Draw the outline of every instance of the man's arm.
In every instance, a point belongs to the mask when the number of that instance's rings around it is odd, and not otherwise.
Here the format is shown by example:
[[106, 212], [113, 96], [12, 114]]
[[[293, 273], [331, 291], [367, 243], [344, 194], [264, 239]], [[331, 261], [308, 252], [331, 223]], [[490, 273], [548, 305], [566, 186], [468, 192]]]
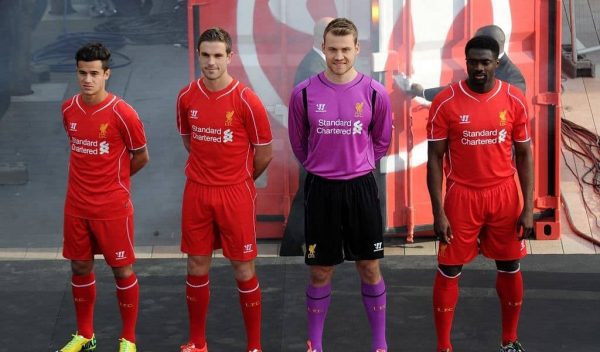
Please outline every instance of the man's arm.
[[147, 164], [149, 160], [149, 154], [147, 148], [148, 147], [144, 147], [136, 150], [130, 151], [131, 158], [130, 159], [130, 176], [133, 176], [135, 174]]
[[530, 142], [526, 141], [527, 142], [514, 142], [515, 152], [515, 161], [524, 202], [524, 206], [517, 223], [517, 230], [518, 234], [522, 230], [521, 238], [527, 238], [533, 234], [533, 187], [534, 183], [533, 166], [533, 160]]
[[446, 243], [450, 243], [452, 239], [451, 229], [443, 207], [442, 193], [443, 171], [443, 158], [447, 148], [447, 139], [432, 141], [428, 142], [427, 180], [427, 185], [431, 201], [434, 220], [434, 233], [440, 240]]
[[390, 144], [392, 135], [392, 112], [390, 99], [388, 94], [382, 89], [377, 96], [375, 111], [375, 116], [372, 116], [373, 124], [371, 132], [371, 138], [373, 142], [374, 157], [376, 161], [380, 160], [386, 154]]
[[425, 99], [428, 101], [432, 102], [437, 95], [447, 87], [447, 86], [438, 87], [430, 88], [425, 89], [421, 84], [417, 83], [412, 83], [406, 92], [412, 96], [416, 97], [420, 97]]
[[181, 135], [182, 141], [185, 148], [188, 152], [189, 154], [190, 150], [190, 135]]
[[254, 146], [254, 158], [253, 165], [254, 169], [253, 174], [253, 179], [256, 180], [266, 169], [269, 164], [273, 158], [272, 153], [272, 144], [270, 143], [266, 145], [260, 145]]
[[296, 90], [292, 93], [288, 107], [288, 134], [293, 153], [301, 164], [304, 164], [308, 155], [308, 137], [310, 128], [305, 116], [306, 116], [305, 110], [303, 105], [302, 90]]

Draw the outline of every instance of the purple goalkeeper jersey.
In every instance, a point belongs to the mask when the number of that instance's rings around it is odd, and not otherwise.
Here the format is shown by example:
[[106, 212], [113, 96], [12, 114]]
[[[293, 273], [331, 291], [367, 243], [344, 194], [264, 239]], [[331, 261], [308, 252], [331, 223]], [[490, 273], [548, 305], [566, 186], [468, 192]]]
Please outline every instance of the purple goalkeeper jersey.
[[[372, 78], [360, 73], [350, 82], [345, 84], [336, 84], [328, 80], [323, 72], [311, 77], [296, 86], [290, 98], [288, 132], [294, 154], [308, 172], [329, 179], [345, 180], [361, 176], [370, 172], [375, 168], [375, 163], [386, 154], [391, 139], [392, 123], [390, 100], [383, 86]], [[305, 111], [303, 93], [304, 88], [306, 92], [307, 111]]]

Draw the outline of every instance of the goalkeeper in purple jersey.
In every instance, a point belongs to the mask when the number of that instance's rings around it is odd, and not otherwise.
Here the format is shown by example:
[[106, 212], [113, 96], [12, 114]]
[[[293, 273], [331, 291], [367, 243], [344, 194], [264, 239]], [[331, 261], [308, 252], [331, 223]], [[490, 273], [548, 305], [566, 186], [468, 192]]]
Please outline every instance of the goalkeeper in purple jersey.
[[364, 75], [354, 68], [354, 63], [359, 51], [357, 27], [348, 19], [338, 18], [331, 21], [324, 31], [322, 49], [325, 55], [327, 67], [325, 71], [309, 78], [296, 86], [292, 94], [289, 105], [289, 137], [295, 155], [308, 173], [305, 183], [305, 234], [306, 246], [305, 261], [310, 267], [310, 282], [306, 290], [308, 322], [308, 352], [321, 352], [323, 327], [331, 296], [331, 281], [335, 266], [346, 260], [354, 261], [361, 280], [363, 302], [372, 331], [371, 352], [387, 352], [385, 332], [386, 297], [385, 285], [379, 267], [379, 259], [383, 257], [383, 224], [377, 186], [372, 172], [378, 160], [385, 155], [391, 139], [392, 123], [390, 100], [383, 86], [372, 78]]

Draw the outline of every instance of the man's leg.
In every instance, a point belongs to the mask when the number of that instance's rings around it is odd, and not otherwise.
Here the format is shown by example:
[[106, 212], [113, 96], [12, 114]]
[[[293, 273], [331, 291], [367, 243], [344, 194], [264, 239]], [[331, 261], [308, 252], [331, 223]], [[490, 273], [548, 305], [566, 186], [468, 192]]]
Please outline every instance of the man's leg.
[[386, 333], [386, 290], [384, 281], [380, 271], [379, 260], [361, 260], [356, 262], [356, 266], [361, 280], [361, 290], [363, 303], [369, 320], [372, 334], [372, 352], [383, 352], [387, 351]]
[[310, 265], [310, 281], [306, 291], [306, 299], [308, 323], [308, 334], [311, 351], [322, 352], [322, 339], [325, 320], [331, 300], [331, 281], [334, 270], [334, 266], [328, 266]]
[[186, 300], [188, 309], [189, 329], [189, 341], [200, 349], [206, 346], [206, 321], [210, 295], [209, 282], [209, 271], [211, 263], [211, 256], [200, 256], [188, 255], [187, 264], [186, 293]]
[[113, 267], [112, 269], [116, 282], [116, 292], [122, 323], [122, 329], [120, 338], [135, 344], [136, 338], [135, 334], [139, 307], [139, 286], [137, 277], [133, 269], [132, 265], [127, 265], [122, 267]]
[[518, 325], [523, 299], [523, 281], [520, 269], [520, 260], [514, 260], [512, 261], [496, 261], [497, 273], [496, 289], [500, 300], [502, 317], [502, 344], [503, 346], [518, 339], [517, 332]]
[[247, 338], [247, 351], [261, 350], [261, 318], [262, 314], [261, 299], [261, 292], [259, 282], [256, 276], [255, 269], [254, 260], [244, 261], [231, 261], [234, 270], [234, 274], [238, 287], [240, 304], [244, 320]]
[[455, 308], [459, 297], [459, 279], [463, 265], [455, 265], [451, 266], [439, 264], [434, 283], [433, 292], [433, 298], [434, 318], [438, 344], [437, 345], [438, 351], [452, 351], [451, 338], [451, 331]]
[[95, 276], [93, 270], [94, 264], [94, 260], [71, 260], [72, 278], [72, 294], [75, 308], [77, 324], [77, 334], [91, 340], [94, 331], [93, 326], [93, 319], [96, 296], [96, 287]]

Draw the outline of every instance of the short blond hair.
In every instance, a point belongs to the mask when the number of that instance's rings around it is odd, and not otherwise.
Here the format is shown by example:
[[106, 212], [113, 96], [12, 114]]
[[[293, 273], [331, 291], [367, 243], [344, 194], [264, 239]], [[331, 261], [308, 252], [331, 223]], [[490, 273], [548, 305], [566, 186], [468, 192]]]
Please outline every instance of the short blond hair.
[[336, 36], [341, 36], [352, 35], [354, 39], [354, 43], [357, 44], [358, 40], [358, 30], [355, 24], [350, 20], [346, 18], [336, 18], [330, 22], [325, 29], [323, 35], [324, 42], [326, 35], [330, 32]]

